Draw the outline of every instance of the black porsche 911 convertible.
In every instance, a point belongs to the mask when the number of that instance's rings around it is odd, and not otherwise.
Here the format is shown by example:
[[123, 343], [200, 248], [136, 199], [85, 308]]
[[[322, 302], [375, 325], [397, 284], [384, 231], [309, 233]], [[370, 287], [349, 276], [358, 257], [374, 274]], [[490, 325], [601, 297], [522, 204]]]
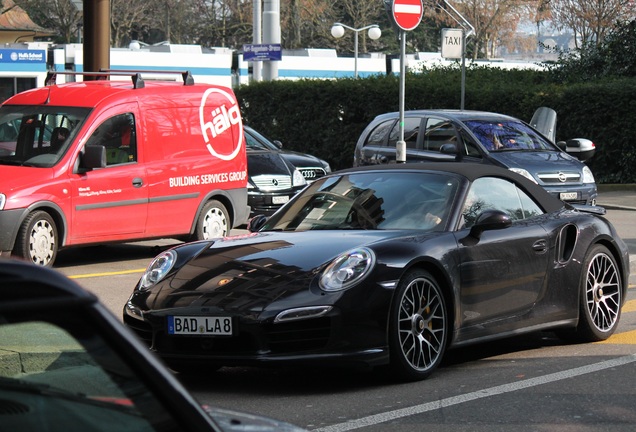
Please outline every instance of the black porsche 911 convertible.
[[256, 217], [249, 222], [250, 234], [179, 245], [155, 257], [124, 307], [124, 322], [175, 370], [186, 371], [198, 365], [210, 370], [223, 366], [291, 364], [389, 366], [400, 379], [415, 380], [429, 376], [439, 364], [447, 349], [538, 330], [553, 330], [565, 338], [581, 341], [606, 340], [617, 328], [629, 276], [629, 251], [599, 207], [569, 206], [524, 177], [503, 168], [473, 164], [405, 164], [347, 169], [316, 180], [270, 218]]

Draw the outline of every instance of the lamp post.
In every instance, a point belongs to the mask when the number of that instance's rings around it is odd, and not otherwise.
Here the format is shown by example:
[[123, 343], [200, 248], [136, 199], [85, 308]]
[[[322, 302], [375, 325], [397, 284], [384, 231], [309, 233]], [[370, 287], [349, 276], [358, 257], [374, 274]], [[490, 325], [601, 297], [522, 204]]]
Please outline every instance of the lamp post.
[[354, 28], [341, 23], [334, 23], [331, 29], [331, 33], [334, 38], [339, 38], [343, 37], [346, 29], [353, 31], [355, 36], [354, 39], [355, 46], [354, 51], [354, 77], [357, 78], [358, 76], [358, 33], [368, 29], [368, 35], [370, 39], [375, 40], [379, 39], [381, 35], [381, 30], [377, 24], [370, 25], [360, 28]]

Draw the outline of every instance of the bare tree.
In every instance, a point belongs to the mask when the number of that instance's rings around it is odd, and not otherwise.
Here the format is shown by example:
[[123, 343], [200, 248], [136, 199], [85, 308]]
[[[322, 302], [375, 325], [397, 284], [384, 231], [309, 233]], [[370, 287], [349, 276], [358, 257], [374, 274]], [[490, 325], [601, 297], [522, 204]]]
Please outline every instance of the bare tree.
[[57, 41], [61, 43], [70, 43], [75, 41], [74, 38], [83, 22], [82, 14], [76, 6], [69, 0], [15, 0], [15, 4], [21, 7], [29, 16], [33, 22], [46, 29], [57, 30], [60, 36]]
[[125, 47], [133, 38], [133, 32], [137, 33], [142, 29], [151, 23], [150, 17], [151, 3], [143, 0], [110, 0], [111, 12], [110, 20], [111, 32], [111, 46], [116, 47]]
[[521, 19], [532, 14], [537, 8], [536, 4], [537, 0], [462, 0], [455, 6], [475, 29], [473, 57], [475, 59], [481, 56], [491, 58], [496, 56], [501, 42], [510, 39], [515, 32]]
[[634, 17], [636, 6], [632, 0], [548, 0], [555, 27], [560, 30], [569, 29], [574, 33], [576, 47], [590, 43], [601, 44], [610, 30], [617, 24]]

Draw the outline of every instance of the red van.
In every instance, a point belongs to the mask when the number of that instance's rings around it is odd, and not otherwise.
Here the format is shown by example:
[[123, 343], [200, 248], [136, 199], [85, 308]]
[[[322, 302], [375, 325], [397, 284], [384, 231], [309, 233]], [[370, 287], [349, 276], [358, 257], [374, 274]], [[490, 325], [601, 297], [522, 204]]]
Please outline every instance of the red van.
[[[241, 115], [236, 98], [231, 89], [207, 84], [195, 84], [189, 72], [182, 72], [179, 80], [145, 80], [140, 71], [62, 74], [69, 75], [94, 75], [92, 80], [49, 85], [20, 93], [5, 101], [0, 108], [0, 255], [15, 255], [44, 266], [52, 265], [60, 248], [78, 245], [159, 238], [204, 239], [224, 236], [232, 228], [246, 223], [249, 213], [247, 202], [247, 166]], [[55, 82], [55, 74], [49, 74], [46, 84]], [[153, 77], [162, 74], [152, 70]]]

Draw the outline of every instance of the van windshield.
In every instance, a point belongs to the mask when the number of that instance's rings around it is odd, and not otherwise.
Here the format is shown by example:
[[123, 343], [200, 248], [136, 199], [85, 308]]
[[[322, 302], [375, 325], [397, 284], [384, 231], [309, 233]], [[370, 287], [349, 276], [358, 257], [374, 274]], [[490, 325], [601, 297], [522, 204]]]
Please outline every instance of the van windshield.
[[75, 135], [90, 112], [90, 108], [42, 106], [8, 106], [0, 107], [0, 165], [13, 165], [43, 167], [51, 167], [57, 163], [66, 152]]
[[526, 151], [557, 151], [558, 149], [551, 143], [537, 132], [527, 125], [521, 122], [509, 121], [492, 121], [473, 120], [464, 122], [467, 126], [479, 140], [484, 147], [489, 151], [513, 151], [517, 150]]

